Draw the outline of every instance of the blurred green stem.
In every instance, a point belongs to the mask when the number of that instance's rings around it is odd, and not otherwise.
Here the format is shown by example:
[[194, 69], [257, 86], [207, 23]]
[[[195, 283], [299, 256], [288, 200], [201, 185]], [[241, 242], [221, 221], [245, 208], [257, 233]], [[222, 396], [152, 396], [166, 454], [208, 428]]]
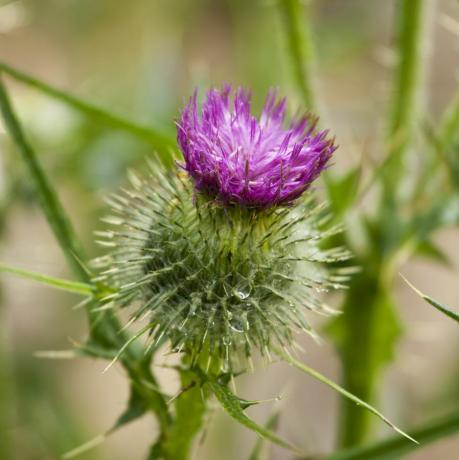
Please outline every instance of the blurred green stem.
[[391, 164], [385, 171], [386, 195], [391, 196], [395, 195], [393, 188], [404, 174], [403, 165], [403, 158], [412, 143], [417, 120], [419, 120], [420, 105], [423, 97], [422, 91], [424, 80], [425, 57], [427, 5], [427, 0], [396, 0], [396, 53], [397, 63], [394, 74], [392, 90], [392, 101], [387, 132], [388, 156]]
[[412, 436], [419, 441], [420, 445], [414, 444], [405, 438], [398, 436], [393, 436], [380, 442], [360, 447], [356, 447], [339, 451], [333, 454], [326, 456], [324, 460], [385, 460], [397, 458], [410, 452], [421, 448], [428, 444], [436, 441], [442, 438], [459, 432], [459, 410], [447, 416], [431, 421], [420, 427], [410, 430]]
[[[382, 217], [372, 224], [374, 233], [367, 251], [375, 252], [378, 246], [382, 252], [370, 260], [363, 256], [358, 262], [363, 268], [362, 273], [356, 276], [352, 282], [343, 306], [342, 325], [342, 334], [339, 345], [342, 360], [344, 385], [349, 391], [371, 404], [376, 395], [382, 367], [391, 359], [392, 348], [399, 333], [396, 314], [389, 294], [396, 268], [392, 262], [400, 249], [402, 232], [400, 228], [399, 215], [400, 199], [398, 195], [399, 184], [405, 173], [403, 157], [413, 141], [415, 124], [418, 117], [418, 111], [422, 79], [423, 57], [422, 53], [424, 41], [426, 0], [398, 0], [396, 4], [397, 36], [396, 46], [398, 62], [395, 71], [393, 87], [393, 102], [390, 115], [388, 139], [390, 163], [380, 178], [383, 188], [381, 210], [378, 215]], [[347, 447], [364, 444], [371, 433], [371, 422], [367, 413], [356, 406], [343, 401], [341, 420], [341, 445]]]
[[[32, 148], [26, 140], [9, 100], [5, 87], [0, 78], [0, 106], [7, 131], [15, 142], [20, 154], [29, 170], [37, 192], [40, 198], [42, 208], [51, 227], [71, 267], [78, 278], [85, 283], [92, 283], [91, 275], [84, 269], [85, 257], [80, 244], [55, 191], [40, 165]], [[149, 367], [152, 355], [145, 355], [143, 351], [133, 347], [129, 347], [119, 360], [128, 374], [132, 385], [145, 402], [147, 408], [156, 414], [160, 425], [160, 442], [166, 442], [172, 421], [168, 406], [164, 397], [157, 389], [157, 382]], [[110, 350], [119, 350], [126, 342], [127, 338], [125, 333], [121, 333], [122, 328], [117, 318], [110, 311], [96, 312], [94, 308], [95, 301], [85, 306], [91, 330], [90, 338], [97, 346]], [[169, 457], [163, 457], [167, 460], [173, 460]]]
[[2, 81], [0, 79], [0, 106], [7, 130], [13, 139], [24, 162], [30, 171], [33, 180], [39, 197], [42, 208], [51, 227], [66, 257], [69, 264], [76, 275], [84, 282], [90, 282], [90, 277], [82, 266], [79, 257], [84, 258], [83, 252], [65, 212], [54, 191], [50, 185], [32, 149], [26, 140], [15, 116]]
[[448, 107], [441, 122], [441, 128], [440, 137], [443, 144], [448, 147], [452, 145], [459, 135], [459, 89], [457, 89], [453, 100]]
[[309, 19], [310, 11], [310, 6], [303, 8], [300, 0], [279, 0], [279, 7], [283, 19], [290, 63], [294, 79], [303, 103], [306, 108], [311, 110], [315, 109], [315, 98], [313, 84], [313, 56], [312, 33]]

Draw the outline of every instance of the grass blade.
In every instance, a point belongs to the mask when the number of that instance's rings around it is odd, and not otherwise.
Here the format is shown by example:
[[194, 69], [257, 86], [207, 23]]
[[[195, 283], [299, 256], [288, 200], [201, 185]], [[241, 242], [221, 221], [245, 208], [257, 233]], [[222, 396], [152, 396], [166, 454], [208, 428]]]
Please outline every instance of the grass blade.
[[404, 438], [398, 436], [394, 436], [380, 442], [364, 446], [342, 450], [325, 457], [324, 460], [386, 460], [398, 458], [416, 449], [424, 447], [428, 444], [450, 435], [459, 432], [459, 411], [449, 415], [430, 422], [427, 424], [412, 430], [413, 436], [419, 441], [420, 445], [416, 445]]
[[107, 126], [128, 132], [146, 141], [152, 145], [160, 152], [162, 159], [171, 161], [171, 150], [175, 144], [174, 139], [164, 134], [153, 128], [137, 123], [125, 118], [93, 105], [62, 90], [56, 88], [36, 78], [14, 68], [5, 63], [0, 62], [0, 71], [17, 80], [63, 103], [93, 119], [94, 119]]
[[85, 296], [94, 294], [94, 289], [92, 285], [84, 283], [60, 279], [39, 273], [33, 272], [10, 266], [0, 263], [0, 272], [4, 272], [9, 273], [28, 279], [62, 290], [73, 293], [80, 294]]
[[400, 275], [410, 288], [414, 290], [418, 295], [431, 305], [444, 314], [459, 323], [459, 313], [440, 303], [436, 301], [430, 297], [424, 294], [419, 290], [402, 275]]
[[394, 430], [412, 442], [418, 444], [416, 440], [395, 425], [386, 417], [380, 412], [372, 406], [351, 393], [315, 370], [300, 362], [284, 352], [278, 350], [276, 353], [283, 359], [290, 364], [295, 367], [308, 374], [314, 378], [327, 385], [340, 394], [353, 402], [358, 406], [360, 406], [378, 417]]

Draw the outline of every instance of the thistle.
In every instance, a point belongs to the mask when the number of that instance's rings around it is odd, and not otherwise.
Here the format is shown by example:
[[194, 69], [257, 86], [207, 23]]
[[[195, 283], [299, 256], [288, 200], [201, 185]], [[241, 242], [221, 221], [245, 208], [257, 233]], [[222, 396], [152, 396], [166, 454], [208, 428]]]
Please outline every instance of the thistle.
[[335, 148], [327, 133], [316, 131], [316, 119], [308, 115], [297, 119], [284, 129], [286, 99], [279, 101], [274, 92], [269, 93], [259, 121], [251, 114], [249, 93], [239, 88], [234, 95], [228, 86], [221, 90], [211, 89], [199, 113], [196, 92], [177, 121], [178, 140], [184, 159], [176, 171], [168, 172], [156, 164], [150, 164], [150, 173], [141, 178], [131, 174], [131, 188], [110, 199], [113, 215], [105, 219], [115, 229], [102, 233], [105, 239], [102, 243], [113, 249], [109, 254], [97, 260], [102, 269], [97, 281], [115, 288], [104, 300], [117, 308], [130, 307], [132, 321], [147, 321], [139, 334], [148, 333], [151, 346], [167, 337], [173, 350], [185, 353], [193, 363], [203, 364], [205, 368], [232, 373], [245, 367], [256, 350], [268, 359], [271, 350], [292, 346], [296, 331], [302, 330], [314, 335], [306, 316], [308, 311], [328, 314], [333, 311], [319, 299], [318, 292], [341, 287], [347, 276], [345, 268], [329, 268], [350, 256], [344, 248], [324, 249], [323, 241], [340, 230], [329, 225], [329, 217], [325, 206], [316, 204], [312, 194], [303, 194], [326, 166]]

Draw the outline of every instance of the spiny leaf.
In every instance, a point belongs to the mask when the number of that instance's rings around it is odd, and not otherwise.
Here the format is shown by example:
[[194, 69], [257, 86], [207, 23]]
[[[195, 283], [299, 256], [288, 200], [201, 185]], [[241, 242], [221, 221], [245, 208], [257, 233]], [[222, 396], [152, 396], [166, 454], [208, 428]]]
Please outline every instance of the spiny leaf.
[[242, 407], [239, 398], [232, 393], [227, 386], [221, 384], [216, 381], [209, 380], [207, 383], [212, 392], [225, 410], [231, 417], [246, 427], [255, 432], [260, 436], [282, 447], [298, 453], [298, 449], [297, 449], [268, 429], [261, 426], [245, 415]]
[[430, 297], [424, 294], [420, 291], [412, 284], [402, 275], [400, 275], [403, 279], [417, 294], [434, 307], [447, 316], [451, 318], [457, 322], [459, 322], [459, 313], [440, 303], [436, 301]]
[[0, 62], [0, 71], [19, 81], [32, 87], [48, 96], [60, 101], [90, 117], [97, 120], [106, 125], [114, 128], [126, 131], [151, 143], [156, 149], [160, 151], [162, 158], [170, 161], [171, 157], [171, 153], [174, 143], [170, 137], [152, 128], [132, 121], [95, 106], [64, 91], [56, 88], [38, 79], [16, 69], [5, 63]]
[[0, 272], [4, 272], [9, 273], [47, 285], [65, 291], [83, 295], [88, 295], [92, 296], [94, 293], [94, 288], [92, 285], [85, 283], [65, 280], [34, 272], [10, 266], [0, 263]]
[[125, 425], [144, 415], [148, 409], [148, 405], [147, 401], [143, 398], [133, 386], [131, 386], [129, 400], [128, 405], [126, 409], [120, 416], [114, 425], [106, 434], [110, 434]]
[[354, 402], [356, 405], [361, 406], [370, 412], [377, 416], [393, 429], [413, 442], [418, 444], [418, 442], [395, 425], [380, 412], [372, 406], [351, 393], [340, 386], [336, 383], [321, 374], [317, 371], [302, 363], [292, 357], [283, 351], [277, 350], [277, 354], [290, 364], [315, 378], [333, 389], [343, 396]]

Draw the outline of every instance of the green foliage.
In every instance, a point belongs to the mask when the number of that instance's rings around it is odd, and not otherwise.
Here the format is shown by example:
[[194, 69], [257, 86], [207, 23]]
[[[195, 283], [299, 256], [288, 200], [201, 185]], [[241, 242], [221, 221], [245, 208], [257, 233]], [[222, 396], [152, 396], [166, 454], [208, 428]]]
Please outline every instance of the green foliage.
[[259, 425], [247, 416], [244, 412], [240, 399], [235, 396], [229, 389], [226, 384], [222, 384], [217, 380], [208, 380], [206, 384], [210, 389], [226, 412], [234, 419], [238, 422], [256, 433], [260, 436], [280, 446], [298, 453], [298, 450], [292, 446], [287, 442], [268, 429]]

